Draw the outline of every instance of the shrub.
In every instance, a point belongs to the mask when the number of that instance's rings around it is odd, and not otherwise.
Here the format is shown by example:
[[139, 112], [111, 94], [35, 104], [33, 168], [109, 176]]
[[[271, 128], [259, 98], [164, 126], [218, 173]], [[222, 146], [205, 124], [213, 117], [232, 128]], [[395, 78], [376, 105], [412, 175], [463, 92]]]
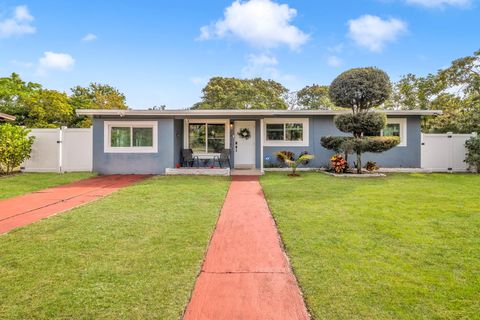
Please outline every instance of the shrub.
[[0, 125], [0, 173], [5, 174], [11, 174], [15, 168], [19, 167], [22, 162], [27, 159], [30, 158], [31, 148], [34, 141], [34, 137], [28, 137], [29, 130], [22, 127], [10, 124]]
[[352, 139], [352, 137], [344, 136], [323, 136], [325, 137], [321, 137], [321, 145], [326, 149], [335, 151], [337, 153], [344, 153], [345, 151], [343, 145], [345, 141]]
[[335, 155], [330, 159], [332, 168], [335, 173], [341, 173], [345, 172], [348, 168], [348, 164], [346, 160], [340, 155]]
[[377, 162], [372, 161], [368, 161], [365, 166], [365, 169], [370, 172], [373, 171], [378, 170], [379, 168], [376, 163]]
[[334, 121], [336, 126], [340, 131], [349, 133], [353, 133], [354, 136], [368, 135], [372, 135], [377, 134], [385, 127], [387, 120], [385, 113], [375, 112], [362, 112], [354, 114], [352, 113], [346, 114], [342, 114], [335, 117]]
[[285, 159], [294, 160], [295, 155], [296, 154], [290, 151], [281, 151], [277, 153], [277, 159], [280, 163], [285, 164], [287, 164], [286, 163]]
[[314, 156], [309, 154], [304, 154], [299, 156], [296, 160], [294, 159], [289, 158], [289, 154], [285, 154], [282, 152], [277, 153], [277, 158], [282, 158], [285, 163], [286, 164], [290, 167], [292, 171], [290, 175], [291, 176], [298, 176], [296, 172], [297, 169], [299, 165], [314, 158]]
[[480, 136], [475, 136], [477, 137], [473, 137], [466, 141], [465, 146], [467, 150], [465, 162], [470, 166], [470, 169], [474, 170], [478, 173], [480, 173]]

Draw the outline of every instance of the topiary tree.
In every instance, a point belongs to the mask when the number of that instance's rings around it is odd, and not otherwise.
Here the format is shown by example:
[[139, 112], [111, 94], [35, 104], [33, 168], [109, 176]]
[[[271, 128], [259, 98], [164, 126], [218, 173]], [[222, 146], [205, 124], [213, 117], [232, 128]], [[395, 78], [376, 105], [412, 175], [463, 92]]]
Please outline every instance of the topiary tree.
[[34, 141], [34, 137], [28, 137], [29, 130], [23, 127], [10, 124], [0, 125], [0, 173], [5, 174], [11, 174], [15, 168], [19, 167], [24, 160], [30, 158], [31, 148]]
[[349, 70], [341, 74], [334, 80], [330, 86], [329, 92], [331, 101], [338, 107], [351, 109], [352, 113], [341, 114], [335, 117], [334, 121], [337, 128], [341, 131], [347, 133], [351, 133], [352, 137], [323, 137], [321, 141], [323, 147], [332, 150], [345, 153], [345, 159], [349, 153], [355, 153], [357, 158], [356, 163], [357, 173], [361, 173], [362, 167], [361, 154], [367, 152], [381, 153], [394, 147], [400, 142], [398, 137], [374, 137], [386, 126], [386, 115], [382, 113], [369, 111], [373, 108], [378, 107], [384, 103], [389, 97], [391, 93], [391, 84], [388, 75], [383, 71], [377, 68], [370, 67], [368, 68], [358, 68]]
[[465, 146], [467, 150], [465, 162], [469, 165], [471, 169], [477, 171], [475, 172], [480, 173], [480, 136], [475, 136], [466, 141]]

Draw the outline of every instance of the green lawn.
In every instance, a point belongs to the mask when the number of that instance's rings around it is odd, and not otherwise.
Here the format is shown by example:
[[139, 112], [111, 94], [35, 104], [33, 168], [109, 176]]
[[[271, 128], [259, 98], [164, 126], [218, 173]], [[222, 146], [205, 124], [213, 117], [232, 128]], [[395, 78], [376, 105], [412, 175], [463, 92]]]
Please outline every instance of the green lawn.
[[270, 207], [276, 220], [288, 254], [312, 315], [318, 319], [480, 319], [480, 175], [454, 174], [397, 174], [382, 178], [355, 179], [337, 178], [318, 173], [302, 173], [301, 178], [291, 178], [282, 173], [272, 173], [263, 177], [261, 181]]
[[63, 184], [94, 176], [94, 173], [77, 172], [79, 173], [65, 173], [61, 174], [55, 173], [23, 173], [11, 176], [0, 176], [0, 199], [3, 199], [20, 195], [39, 190]]
[[121, 190], [108, 197], [65, 213], [0, 236], [0, 319], [52, 319], [179, 319], [188, 300], [229, 184], [229, 179], [217, 177], [157, 177]]

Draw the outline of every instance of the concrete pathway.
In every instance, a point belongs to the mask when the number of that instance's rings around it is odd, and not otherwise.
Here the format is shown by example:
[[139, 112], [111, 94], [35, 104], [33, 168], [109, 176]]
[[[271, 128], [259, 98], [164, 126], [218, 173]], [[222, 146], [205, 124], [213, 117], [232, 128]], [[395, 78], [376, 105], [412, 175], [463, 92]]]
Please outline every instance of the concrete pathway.
[[185, 320], [213, 319], [217, 320], [226, 319], [232, 320], [237, 319], [276, 319], [310, 319], [295, 278], [292, 273], [286, 256], [282, 249], [278, 233], [257, 177], [235, 176], [232, 182], [217, 225], [209, 246], [203, 266], [184, 316]]
[[0, 234], [5, 233], [15, 228], [29, 224], [58, 213], [63, 212], [105, 196], [121, 188], [132, 184], [150, 176], [142, 175], [110, 175], [108, 176], [100, 176], [82, 180], [72, 183], [42, 190], [24, 195], [3, 200], [0, 200]]

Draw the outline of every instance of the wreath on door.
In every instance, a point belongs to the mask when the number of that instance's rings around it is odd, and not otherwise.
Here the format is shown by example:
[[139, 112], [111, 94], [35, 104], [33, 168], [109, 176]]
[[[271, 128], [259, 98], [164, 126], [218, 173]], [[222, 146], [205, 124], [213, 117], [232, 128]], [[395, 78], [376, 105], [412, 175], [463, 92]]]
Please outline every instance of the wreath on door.
[[247, 128], [242, 128], [242, 130], [241, 128], [237, 134], [240, 138], [242, 138], [246, 140], [248, 140], [251, 136], [250, 130]]

